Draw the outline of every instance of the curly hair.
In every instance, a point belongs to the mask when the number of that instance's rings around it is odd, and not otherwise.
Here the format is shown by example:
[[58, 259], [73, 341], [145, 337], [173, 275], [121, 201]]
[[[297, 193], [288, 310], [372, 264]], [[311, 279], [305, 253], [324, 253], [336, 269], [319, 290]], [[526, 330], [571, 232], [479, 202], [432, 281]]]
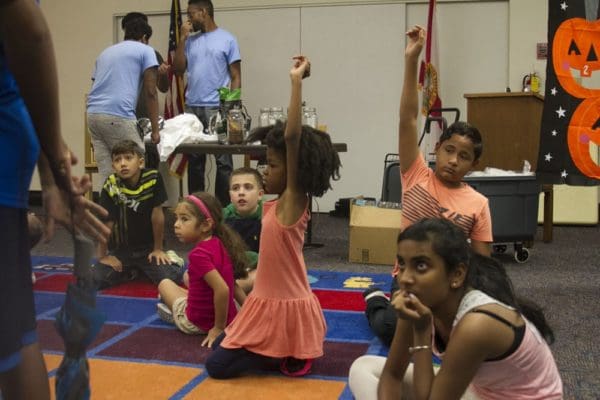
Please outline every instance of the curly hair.
[[[232, 261], [235, 279], [246, 278], [248, 275], [247, 271], [249, 267], [249, 261], [246, 254], [247, 246], [238, 233], [223, 222], [222, 207], [219, 201], [213, 196], [206, 192], [197, 192], [192, 194], [202, 201], [209, 211], [214, 222], [213, 234], [221, 240], [228, 253]], [[207, 219], [193, 202], [184, 198], [181, 202], [186, 203], [194, 215], [200, 223]]]
[[[340, 176], [339, 171], [341, 164], [338, 153], [333, 147], [330, 136], [326, 133], [303, 124], [301, 135], [298, 159], [298, 169], [297, 182], [304, 192], [314, 197], [319, 197], [332, 188], [330, 180], [339, 180]], [[286, 157], [286, 145], [284, 135], [286, 124], [278, 121], [275, 125], [258, 128], [252, 131], [246, 142], [254, 142], [259, 140], [268, 147]]]

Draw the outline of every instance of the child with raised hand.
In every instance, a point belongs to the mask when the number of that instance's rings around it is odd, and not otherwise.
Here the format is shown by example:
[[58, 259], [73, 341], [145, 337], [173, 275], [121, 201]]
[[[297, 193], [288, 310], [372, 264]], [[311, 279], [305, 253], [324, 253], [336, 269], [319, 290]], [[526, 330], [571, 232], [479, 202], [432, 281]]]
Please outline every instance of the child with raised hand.
[[229, 195], [232, 202], [223, 209], [223, 220], [227, 224], [239, 234], [248, 246], [247, 254], [249, 263], [248, 277], [237, 281], [238, 286], [246, 293], [249, 293], [252, 289], [255, 278], [259, 247], [263, 206], [264, 185], [262, 176], [258, 170], [250, 167], [242, 167], [234, 170], [230, 176], [229, 185]]
[[212, 378], [224, 379], [238, 376], [250, 370], [267, 370], [278, 365], [282, 373], [292, 376], [309, 374], [313, 359], [323, 355], [323, 343], [326, 331], [326, 323], [318, 300], [310, 288], [302, 252], [306, 227], [309, 218], [308, 207], [309, 196], [322, 196], [330, 187], [330, 179], [339, 179], [340, 159], [326, 133], [301, 125], [302, 78], [309, 76], [310, 64], [305, 56], [295, 56], [290, 73], [291, 91], [287, 125], [280, 124], [255, 130], [249, 140], [253, 141], [259, 139], [267, 145], [267, 167], [264, 173], [265, 188], [267, 193], [279, 195], [278, 199], [264, 203], [264, 207], [258, 265], [254, 286], [239, 314], [228, 327], [222, 340], [218, 340], [205, 365], [208, 373]]
[[[562, 382], [548, 343], [552, 343], [554, 337], [541, 309], [534, 303], [517, 298], [504, 267], [493, 259], [473, 252], [460, 228], [446, 219], [433, 218], [422, 220], [404, 230], [398, 237], [397, 254], [399, 273], [396, 278], [400, 288], [391, 301], [399, 318], [388, 357], [364, 355], [356, 360], [350, 368], [349, 385], [357, 400], [403, 398], [443, 400], [464, 399], [494, 400], [499, 399], [562, 399]], [[437, 374], [432, 365], [432, 353], [441, 358], [442, 362]], [[413, 366], [408, 366], [412, 357]]]
[[[407, 43], [405, 50], [405, 60], [404, 79], [399, 110], [398, 150], [401, 176], [402, 198], [401, 228], [404, 229], [423, 218], [440, 217], [447, 218], [461, 228], [471, 243], [472, 250], [480, 254], [489, 256], [492, 238], [492, 226], [488, 199], [484, 196], [462, 181], [464, 176], [477, 165], [482, 152], [483, 145], [480, 133], [476, 128], [465, 122], [455, 122], [445, 129], [435, 147], [436, 161], [435, 171], [427, 166], [418, 146], [417, 121], [419, 110], [417, 80], [418, 62], [426, 36], [425, 30], [419, 26], [414, 26], [406, 33]], [[394, 333], [397, 315], [383, 291], [376, 288], [371, 288], [363, 293], [366, 303], [366, 316], [373, 331], [386, 345], [390, 345]], [[391, 292], [397, 291], [397, 286], [392, 285]], [[393, 276], [397, 273], [398, 268], [394, 267]]]
[[[186, 290], [168, 278], [160, 282], [158, 288], [162, 303], [158, 303], [159, 315], [164, 319], [171, 318], [179, 330], [190, 335], [207, 334], [201, 345], [209, 347], [238, 313], [234, 302], [235, 278], [244, 278], [247, 274], [246, 246], [237, 233], [222, 222], [222, 207], [215, 197], [205, 192], [199, 192], [184, 198], [176, 207], [174, 228], [177, 238], [184, 243], [195, 243], [195, 247], [190, 253], [186, 281], [189, 285]], [[161, 312], [164, 306], [168, 307], [166, 313]]]

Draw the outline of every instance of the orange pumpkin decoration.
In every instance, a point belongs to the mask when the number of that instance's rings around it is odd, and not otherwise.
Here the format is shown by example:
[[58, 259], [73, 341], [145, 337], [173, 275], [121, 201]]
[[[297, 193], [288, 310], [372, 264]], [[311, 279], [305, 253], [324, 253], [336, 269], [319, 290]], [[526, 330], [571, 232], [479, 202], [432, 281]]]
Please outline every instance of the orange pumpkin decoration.
[[[573, 18], [564, 21], [556, 30], [552, 46], [554, 70], [561, 85], [567, 92], [576, 97], [581, 98], [600, 96], [600, 89], [585, 88], [578, 83], [576, 78], [580, 77], [584, 78], [589, 77], [594, 73], [600, 73], [600, 20], [591, 21], [581, 18]], [[579, 76], [573, 76], [574, 70], [579, 71]]]
[[591, 144], [600, 145], [600, 129], [597, 130], [600, 119], [600, 97], [594, 97], [585, 100], [579, 105], [572, 117], [568, 129], [568, 145], [570, 154], [573, 161], [577, 168], [585, 175], [592, 178], [600, 179], [600, 167], [597, 162], [591, 158]]

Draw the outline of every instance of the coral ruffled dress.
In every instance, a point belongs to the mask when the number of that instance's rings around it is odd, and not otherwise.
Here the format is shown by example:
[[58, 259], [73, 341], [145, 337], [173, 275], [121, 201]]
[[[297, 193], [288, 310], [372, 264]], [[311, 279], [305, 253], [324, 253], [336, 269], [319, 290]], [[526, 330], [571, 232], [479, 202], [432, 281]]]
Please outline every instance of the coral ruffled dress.
[[300, 359], [316, 358], [323, 355], [323, 346], [326, 330], [326, 324], [319, 301], [310, 289], [303, 254], [304, 235], [309, 217], [307, 208], [298, 221], [290, 226], [283, 226], [277, 219], [276, 214], [277, 200], [264, 203], [258, 267], [254, 287], [237, 316], [225, 330], [226, 336], [220, 346], [228, 349], [243, 348], [258, 354], [279, 358], [291, 356]]

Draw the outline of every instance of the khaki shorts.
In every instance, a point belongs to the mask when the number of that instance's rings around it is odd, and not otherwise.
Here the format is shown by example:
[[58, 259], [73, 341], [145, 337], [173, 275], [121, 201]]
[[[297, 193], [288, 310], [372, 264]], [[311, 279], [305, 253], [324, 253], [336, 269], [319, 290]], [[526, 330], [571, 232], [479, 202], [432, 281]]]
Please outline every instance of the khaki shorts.
[[175, 300], [172, 307], [173, 319], [175, 324], [179, 330], [186, 334], [192, 335], [205, 334], [206, 332], [202, 330], [192, 323], [188, 319], [186, 315], [187, 301], [187, 297], [180, 297]]

